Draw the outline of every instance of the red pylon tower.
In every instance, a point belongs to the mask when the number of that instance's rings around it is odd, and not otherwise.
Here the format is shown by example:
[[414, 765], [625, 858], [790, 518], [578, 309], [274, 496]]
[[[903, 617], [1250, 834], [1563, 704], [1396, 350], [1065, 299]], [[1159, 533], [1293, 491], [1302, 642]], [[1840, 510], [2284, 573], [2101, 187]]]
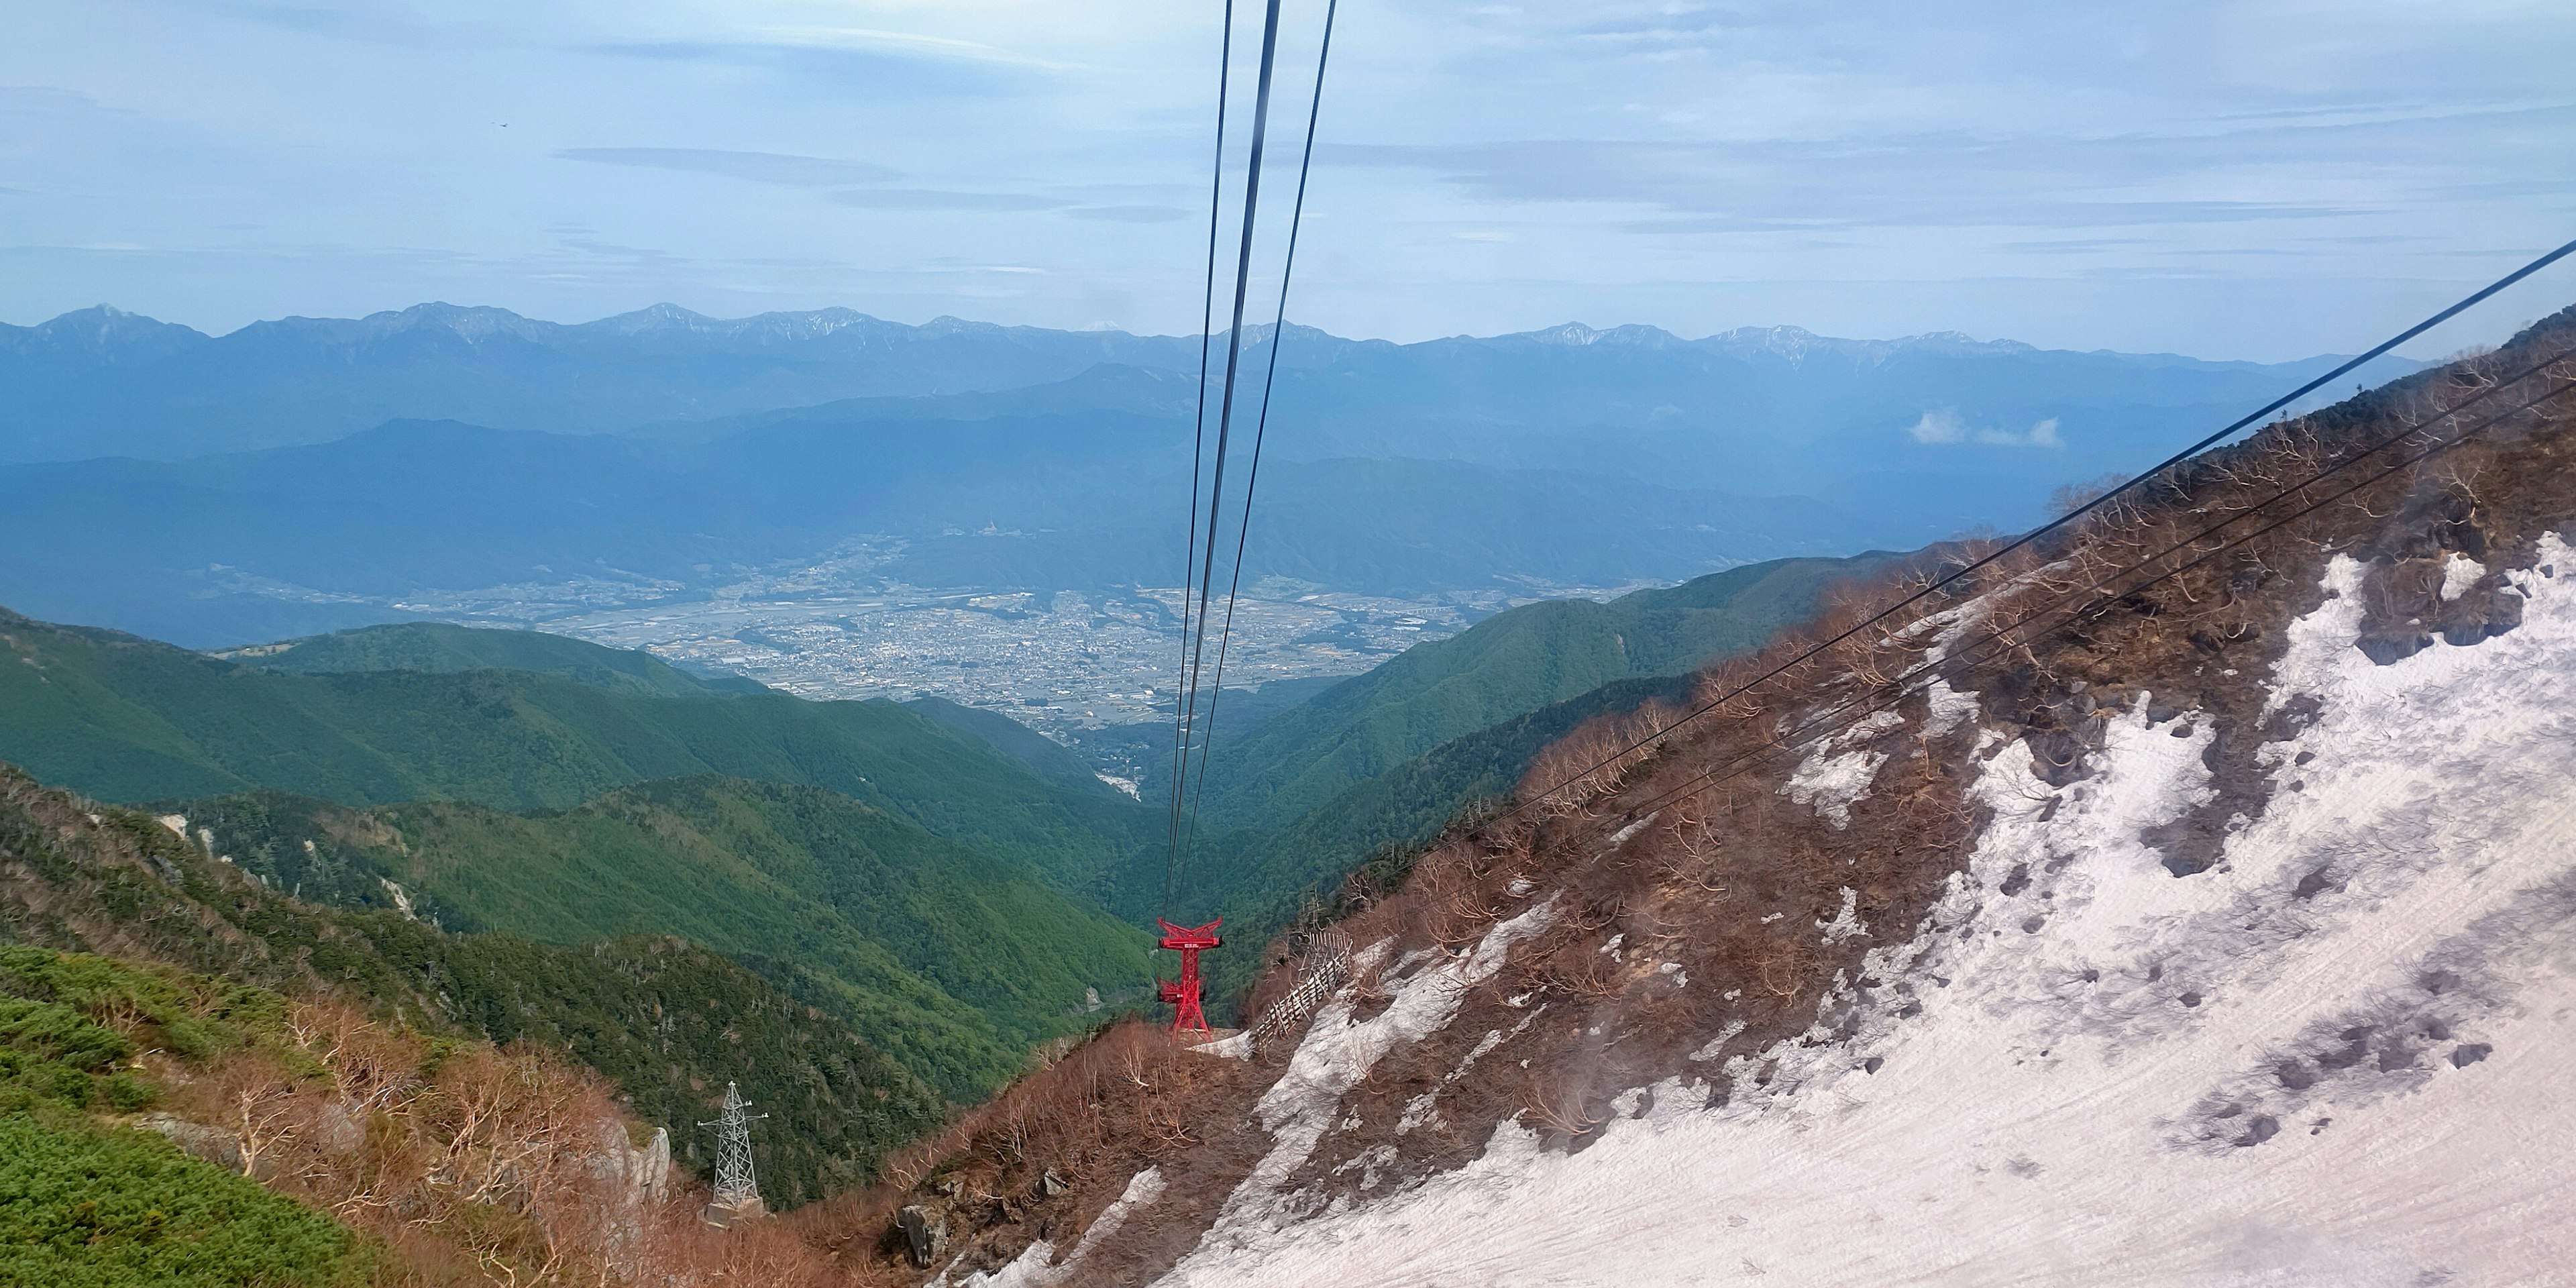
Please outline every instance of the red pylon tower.
[[1165, 933], [1158, 943], [1160, 948], [1178, 951], [1181, 955], [1181, 976], [1178, 981], [1158, 980], [1159, 1000], [1176, 1006], [1172, 1031], [1176, 1036], [1186, 1031], [1211, 1032], [1201, 1009], [1202, 979], [1199, 970], [1198, 957], [1199, 951], [1221, 947], [1223, 940], [1214, 932], [1222, 923], [1222, 917], [1197, 927], [1182, 927], [1158, 917], [1157, 921]]

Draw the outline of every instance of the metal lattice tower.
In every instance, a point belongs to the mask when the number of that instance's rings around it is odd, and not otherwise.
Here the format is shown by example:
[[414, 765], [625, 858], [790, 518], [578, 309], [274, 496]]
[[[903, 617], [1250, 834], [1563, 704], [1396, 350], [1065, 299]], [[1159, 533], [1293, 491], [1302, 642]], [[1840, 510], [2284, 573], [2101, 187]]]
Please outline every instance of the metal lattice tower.
[[702, 1127], [712, 1126], [718, 1129], [718, 1152], [714, 1201], [717, 1206], [738, 1210], [753, 1207], [760, 1202], [750, 1146], [750, 1123], [768, 1116], [748, 1114], [749, 1104], [740, 1095], [736, 1084], [729, 1081], [718, 1120], [698, 1123]]

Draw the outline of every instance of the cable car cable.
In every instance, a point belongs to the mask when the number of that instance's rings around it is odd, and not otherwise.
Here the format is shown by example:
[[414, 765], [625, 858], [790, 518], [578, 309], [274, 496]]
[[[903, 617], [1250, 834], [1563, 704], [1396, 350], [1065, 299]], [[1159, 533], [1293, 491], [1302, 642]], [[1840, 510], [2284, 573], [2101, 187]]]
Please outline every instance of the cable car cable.
[[[1229, 89], [1234, 0], [1225, 0], [1221, 41], [1219, 85], [1203, 299], [1202, 332], [1194, 416], [1193, 463], [1181, 602], [1181, 664], [1185, 681], [1192, 630], [1190, 606], [1197, 564], [1197, 520], [1205, 441], [1205, 420], [1222, 194], [1224, 143]], [[1161, 910], [1168, 913], [1173, 893], [1174, 871], [1170, 856], [1177, 854], [1181, 813], [1181, 783], [1178, 770], [1188, 723], [1183, 683], [1176, 683], [1173, 752], [1176, 769], [1172, 792], [1171, 817], [1167, 826], [1167, 861]]]
[[1207, 514], [1207, 534], [1197, 588], [1199, 628], [1191, 642], [1181, 743], [1175, 766], [1174, 842], [1167, 857], [1166, 888], [1175, 882], [1181, 858], [1178, 837], [1181, 789], [1187, 784], [1189, 759], [1203, 748], [1194, 747], [1199, 683], [1204, 664], [1204, 646], [1233, 408], [1239, 376], [1243, 318], [1246, 309], [1269, 105], [1274, 73], [1281, 0], [1268, 0], [1259, 70], [1225, 375], [1222, 389]]
[[[1220, 649], [1209, 700], [1204, 736], [1211, 748], [1230, 644], [1230, 631], [1236, 605], [1247, 540], [1251, 501], [1255, 491], [1280, 352], [1285, 342], [1284, 318], [1293, 271], [1329, 53], [1338, 0], [1328, 0], [1315, 78], [1283, 266], [1279, 298], [1265, 371], [1226, 606], [1219, 633]], [[1183, 854], [1194, 841], [1209, 756], [1201, 754], [1182, 847]]]

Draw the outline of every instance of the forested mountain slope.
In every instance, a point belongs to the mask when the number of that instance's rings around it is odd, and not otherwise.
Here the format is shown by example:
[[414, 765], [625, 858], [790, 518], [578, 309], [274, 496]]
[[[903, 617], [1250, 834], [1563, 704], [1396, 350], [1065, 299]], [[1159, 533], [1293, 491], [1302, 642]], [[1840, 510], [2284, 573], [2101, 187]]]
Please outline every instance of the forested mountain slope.
[[1846, 559], [1788, 559], [1741, 566], [1665, 589], [1639, 591], [1605, 603], [1581, 599], [1548, 600], [1508, 609], [1453, 637], [1417, 646], [1382, 665], [1228, 737], [1221, 711], [1200, 810], [1212, 831], [1288, 824], [1348, 788], [1449, 741], [1619, 680], [1687, 673], [1710, 659], [1758, 647], [1782, 627], [1806, 616], [1824, 586], [1875, 568], [1885, 556]]
[[1076, 905], [1030, 870], [937, 838], [901, 818], [823, 789], [707, 777], [649, 782], [618, 789], [568, 810], [513, 814], [455, 801], [351, 809], [270, 792], [170, 804], [219, 854], [281, 889], [340, 904], [408, 909], [452, 931], [502, 931], [564, 946], [627, 935], [674, 935], [745, 964], [785, 992], [823, 1008], [955, 1099], [974, 1100], [1016, 1071], [1030, 1046], [1082, 1027], [1102, 1004], [1139, 1001], [1151, 979], [1143, 935], [1103, 913]]
[[808, 702], [782, 694], [667, 696], [621, 692], [557, 675], [487, 669], [455, 673], [282, 674], [111, 632], [53, 626], [10, 614], [0, 621], [0, 755], [45, 780], [112, 801], [170, 799], [266, 788], [358, 806], [427, 799], [467, 800], [500, 809], [568, 808], [617, 786], [653, 778], [714, 774], [827, 788], [913, 821], [932, 833], [1037, 870], [1065, 888], [1088, 888], [1155, 824], [1150, 812], [1104, 784], [1048, 782], [985, 744], [890, 703]]
[[702, 676], [676, 667], [646, 652], [610, 648], [565, 636], [537, 631], [470, 628], [431, 622], [408, 622], [367, 627], [219, 652], [215, 656], [286, 674], [327, 674], [398, 671], [446, 674], [482, 669], [499, 669], [558, 675], [614, 691], [671, 696], [700, 696], [712, 693], [760, 693], [766, 687], [741, 676]]
[[337, 997], [404, 1024], [506, 1042], [528, 1040], [558, 1049], [614, 1080], [641, 1120], [670, 1127], [675, 1154], [700, 1170], [712, 1165], [710, 1146], [693, 1130], [732, 1079], [794, 1129], [765, 1134], [758, 1165], [781, 1200], [811, 1199], [869, 1179], [880, 1156], [940, 1121], [941, 1096], [836, 1019], [786, 996], [746, 968], [675, 938], [634, 937], [558, 947], [507, 934], [451, 934], [393, 911], [325, 907], [297, 899], [179, 837], [152, 817], [41, 786], [13, 767], [0, 770], [0, 940], [159, 961], [286, 993]]
[[[1711, 660], [1752, 651], [1810, 612], [1831, 587], [1888, 566], [1897, 556], [1872, 554], [1846, 559], [1793, 559], [1754, 564], [1609, 601], [1546, 600], [1502, 612], [1449, 639], [1419, 645], [1367, 673], [1255, 720], [1220, 712], [1191, 859], [1176, 884], [1177, 916], [1197, 922], [1222, 914], [1242, 942], [1266, 939], [1316, 908], [1333, 905], [1355, 869], [1367, 880], [1432, 836], [1470, 803], [1504, 795], [1539, 751], [1590, 718], [1687, 691], [1683, 676]], [[1148, 847], [1120, 874], [1117, 906], [1139, 920], [1161, 909], [1164, 851]], [[1250, 955], [1220, 956], [1209, 963], [1220, 1004], [1249, 982], [1260, 963]], [[1168, 801], [1168, 768], [1146, 780], [1145, 801]]]

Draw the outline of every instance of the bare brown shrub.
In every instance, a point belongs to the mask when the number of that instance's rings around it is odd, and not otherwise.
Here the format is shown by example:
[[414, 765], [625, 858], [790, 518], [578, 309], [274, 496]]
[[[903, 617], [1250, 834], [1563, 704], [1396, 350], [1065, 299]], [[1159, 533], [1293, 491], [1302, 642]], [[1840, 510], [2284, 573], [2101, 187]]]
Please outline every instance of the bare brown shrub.
[[223, 1130], [244, 1173], [381, 1239], [394, 1254], [379, 1279], [391, 1284], [501, 1283], [671, 1286], [739, 1282], [817, 1285], [837, 1281], [826, 1255], [774, 1221], [719, 1231], [700, 1219], [707, 1191], [680, 1178], [643, 1176], [617, 1104], [597, 1077], [547, 1052], [442, 1043], [391, 1028], [337, 1002], [292, 1003], [281, 1040], [224, 1055], [202, 1071], [166, 1056], [155, 1056], [176, 1115]]

